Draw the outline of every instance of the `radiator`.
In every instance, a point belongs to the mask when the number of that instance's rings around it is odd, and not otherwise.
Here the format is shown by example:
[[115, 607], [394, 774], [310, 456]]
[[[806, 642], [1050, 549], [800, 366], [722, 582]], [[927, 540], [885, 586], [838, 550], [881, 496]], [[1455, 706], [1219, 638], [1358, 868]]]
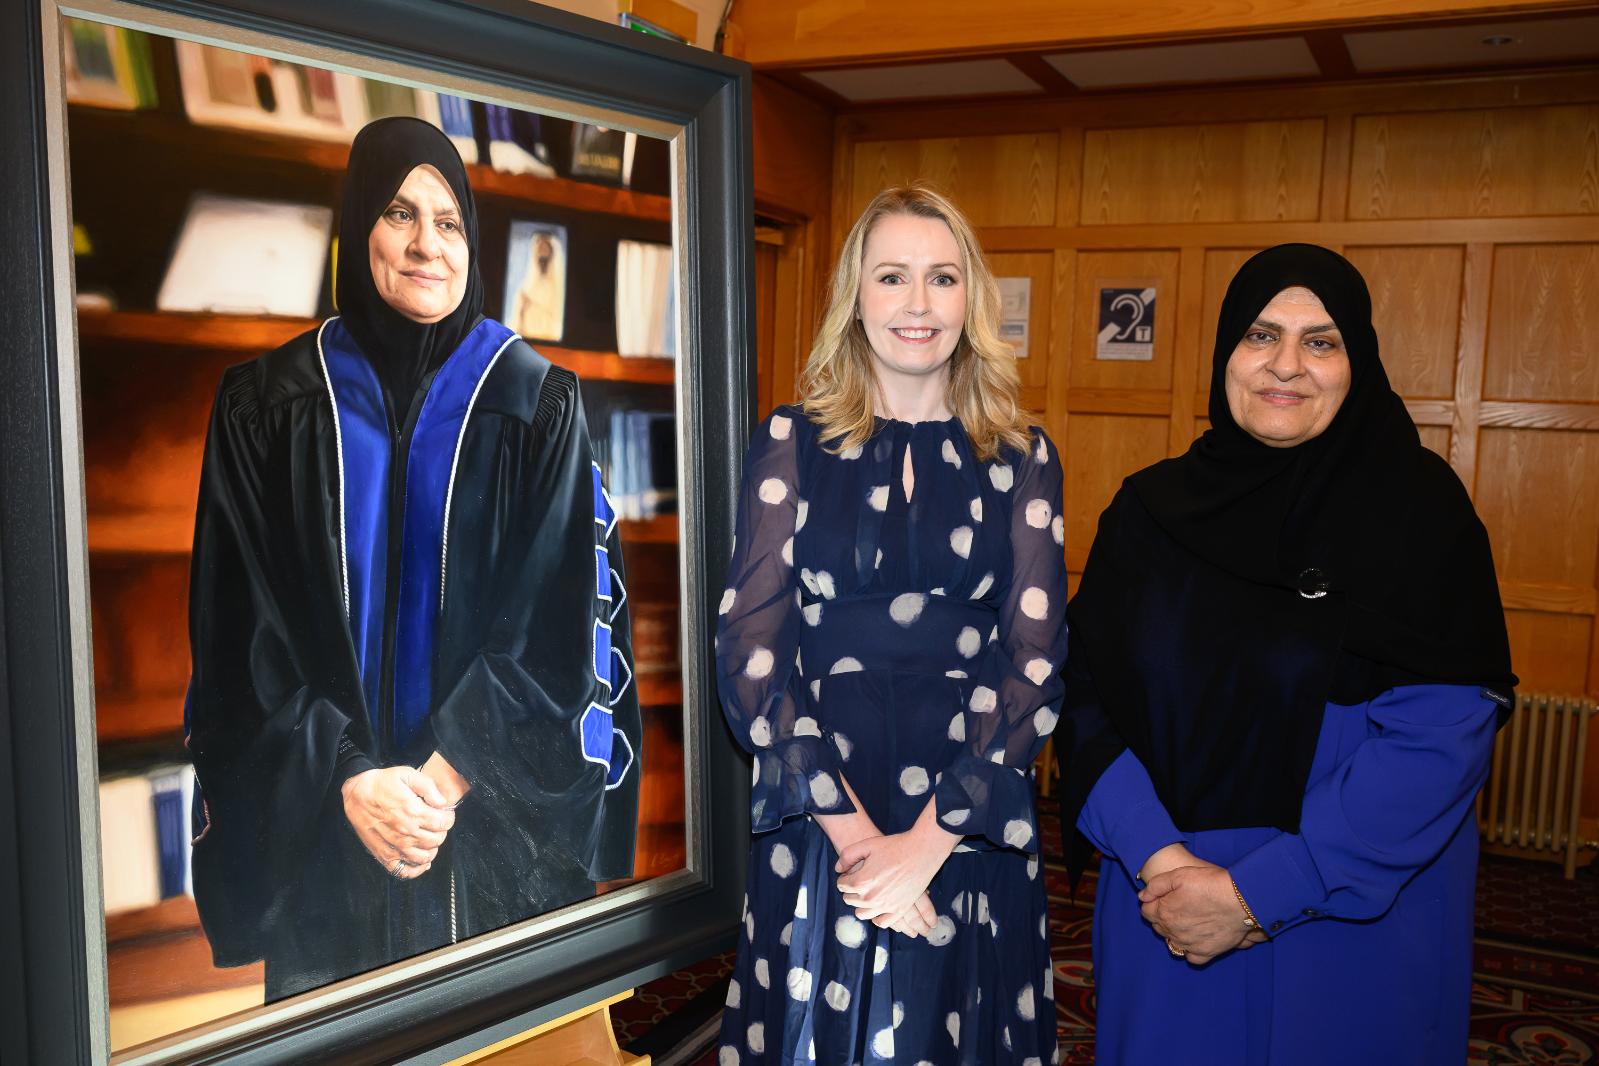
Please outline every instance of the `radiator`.
[[1593, 699], [1526, 693], [1519, 695], [1515, 712], [1495, 740], [1489, 777], [1477, 799], [1477, 821], [1484, 840], [1494, 850], [1562, 861], [1566, 878], [1575, 876], [1578, 854], [1584, 846], [1579, 824], [1589, 728], [1597, 706]]

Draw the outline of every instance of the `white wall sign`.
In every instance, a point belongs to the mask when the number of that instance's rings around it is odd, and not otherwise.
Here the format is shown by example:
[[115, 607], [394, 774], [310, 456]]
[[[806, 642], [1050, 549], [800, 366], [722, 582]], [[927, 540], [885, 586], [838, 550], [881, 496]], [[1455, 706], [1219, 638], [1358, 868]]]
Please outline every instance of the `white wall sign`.
[[1016, 358], [1027, 358], [1029, 354], [1031, 277], [1001, 277], [996, 279], [1001, 297], [1001, 313], [1000, 336], [1014, 347]]

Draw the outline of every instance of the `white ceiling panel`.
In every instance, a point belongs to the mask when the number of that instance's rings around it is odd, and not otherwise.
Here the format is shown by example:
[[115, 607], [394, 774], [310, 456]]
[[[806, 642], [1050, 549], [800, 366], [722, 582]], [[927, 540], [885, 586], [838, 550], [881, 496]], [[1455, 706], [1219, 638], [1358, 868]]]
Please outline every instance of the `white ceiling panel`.
[[850, 101], [866, 101], [1031, 93], [1042, 93], [1041, 87], [1010, 63], [1001, 58], [952, 62], [803, 72], [805, 76]]
[[[1599, 58], [1599, 16], [1480, 23], [1469, 25], [1369, 31], [1345, 34], [1345, 40], [1357, 71], [1365, 72], [1443, 68], [1453, 69]], [[1495, 46], [1483, 43], [1485, 38], [1511, 38], [1511, 42]]]
[[1303, 38], [1293, 37], [1102, 50], [1046, 56], [1047, 61], [1081, 89], [1099, 89], [1186, 83], [1223, 82], [1319, 75], [1319, 69]]

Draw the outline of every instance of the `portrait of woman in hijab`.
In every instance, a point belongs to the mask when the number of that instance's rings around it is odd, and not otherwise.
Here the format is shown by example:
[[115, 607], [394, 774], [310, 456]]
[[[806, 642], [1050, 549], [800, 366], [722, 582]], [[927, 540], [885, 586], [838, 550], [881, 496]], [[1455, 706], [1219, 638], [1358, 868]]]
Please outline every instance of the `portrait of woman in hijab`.
[[1366, 283], [1350, 262], [1322, 247], [1283, 244], [1252, 257], [1230, 283], [1217, 323], [1207, 432], [1184, 454], [1131, 475], [1105, 510], [1068, 617], [1072, 635], [1059, 737], [1068, 865], [1080, 875], [1092, 846], [1102, 853], [1093, 931], [1099, 1063], [1311, 1066], [1355, 1062], [1439, 1066], [1466, 1061], [1477, 841], [1471, 808], [1516, 684], [1488, 537], [1462, 484], [1443, 459], [1426, 449], [1382, 366]]
[[229, 368], [216, 395], [205, 448], [194, 540], [190, 611], [192, 671], [184, 725], [198, 780], [192, 879], [199, 912], [218, 966], [265, 960], [268, 1002], [494, 929], [595, 894], [595, 883], [632, 874], [639, 777], [640, 731], [616, 522], [591, 453], [576, 377], [540, 356], [507, 327], [482, 315], [477, 212], [464, 166], [445, 134], [418, 119], [390, 118], [367, 125], [353, 141], [342, 206], [335, 316], [259, 359]]

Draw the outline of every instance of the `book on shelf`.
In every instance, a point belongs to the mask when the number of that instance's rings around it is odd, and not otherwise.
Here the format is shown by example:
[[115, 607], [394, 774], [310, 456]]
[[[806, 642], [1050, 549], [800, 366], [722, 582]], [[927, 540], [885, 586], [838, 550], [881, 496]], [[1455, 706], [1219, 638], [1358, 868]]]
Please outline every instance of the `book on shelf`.
[[629, 601], [630, 621], [635, 673], [643, 675], [677, 672], [681, 667], [679, 628], [679, 605], [674, 602], [651, 601], [640, 598]]
[[370, 121], [387, 117], [412, 117], [419, 118], [443, 129], [441, 94], [374, 79], [361, 79], [364, 91], [366, 107], [365, 120]]
[[440, 119], [439, 125], [456, 148], [464, 163], [470, 165], [478, 162], [478, 149], [470, 101], [464, 98], [447, 94], [437, 94]]
[[157, 297], [157, 310], [167, 311], [315, 317], [323, 280], [333, 216], [331, 207], [237, 198], [208, 193], [194, 195]]
[[193, 769], [187, 765], [164, 765], [136, 774], [106, 779], [99, 784], [99, 796], [104, 909], [107, 914], [154, 905], [165, 899], [192, 893], [190, 812], [193, 801]]
[[[175, 42], [185, 112], [195, 124], [297, 135], [346, 142], [368, 122], [381, 117], [413, 116], [438, 126], [456, 139], [446, 117], [455, 118], [454, 99], [435, 92], [225, 48], [179, 40]], [[477, 161], [469, 115], [466, 124], [466, 142], [473, 146], [467, 162]]]
[[590, 413], [591, 435], [596, 455], [618, 516], [628, 520], [639, 520], [677, 512], [676, 417], [670, 412], [644, 410], [600, 401]]
[[629, 240], [618, 241], [616, 268], [615, 315], [618, 354], [625, 356], [651, 356], [676, 358], [676, 279], [671, 245]]
[[538, 114], [495, 104], [485, 104], [485, 111], [488, 137], [489, 162], [494, 169], [511, 173], [523, 173], [551, 179], [557, 175], [545, 129], [548, 120]]
[[154, 107], [158, 101], [148, 36], [142, 32], [80, 19], [63, 19], [62, 43], [66, 94], [69, 102], [126, 110]]
[[585, 123], [575, 123], [572, 132], [572, 148], [569, 175], [574, 178], [624, 186], [629, 184], [631, 176], [631, 163], [636, 147], [636, 135], [623, 130]]

